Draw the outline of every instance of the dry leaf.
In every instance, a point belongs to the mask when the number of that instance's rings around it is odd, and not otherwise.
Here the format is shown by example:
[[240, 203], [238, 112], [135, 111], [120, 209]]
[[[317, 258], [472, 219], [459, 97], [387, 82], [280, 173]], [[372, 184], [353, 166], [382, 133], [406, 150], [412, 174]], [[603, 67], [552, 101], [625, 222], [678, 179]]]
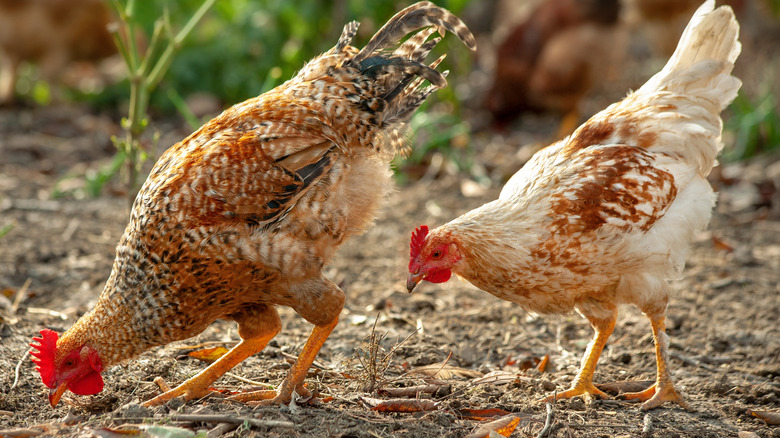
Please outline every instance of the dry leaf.
[[438, 403], [428, 399], [389, 399], [385, 400], [365, 397], [361, 397], [362, 401], [371, 407], [372, 410], [380, 412], [400, 412], [407, 413], [438, 410], [439, 405]]
[[493, 371], [478, 378], [472, 380], [471, 383], [475, 385], [484, 384], [494, 384], [492, 385], [508, 384], [523, 380], [528, 381], [533, 380], [529, 377], [518, 374], [516, 371], [506, 371], [500, 370], [498, 371]]
[[761, 437], [757, 434], [753, 432], [747, 431], [739, 431], [738, 434], [738, 438], [759, 438]]
[[492, 432], [498, 433], [500, 435], [506, 437], [510, 436], [522, 419], [514, 415], [510, 415], [492, 422], [480, 425], [474, 432], [466, 436], [465, 438], [488, 438]]
[[188, 356], [192, 357], [199, 360], [210, 363], [217, 360], [226, 354], [229, 351], [226, 347], [219, 347], [209, 348], [195, 351], [188, 353]]
[[775, 411], [771, 411], [759, 410], [760, 411], [752, 410], [748, 410], [749, 414], [763, 420], [768, 424], [773, 425], [780, 425], [780, 412]]
[[409, 375], [421, 375], [441, 379], [447, 379], [460, 378], [471, 379], [483, 376], [481, 372], [474, 370], [447, 365], [443, 365], [440, 363], [419, 367], [408, 372]]
[[541, 360], [539, 362], [536, 367], [536, 370], [541, 373], [544, 373], [549, 363], [549, 355], [545, 354]]
[[714, 235], [711, 237], [714, 248], [717, 250], [725, 251], [730, 253], [734, 251], [734, 247], [725, 241], [725, 240]]
[[651, 386], [656, 381], [652, 380], [642, 380], [638, 381], [621, 381], [595, 385], [597, 388], [612, 395], [617, 395], [623, 393], [630, 393], [643, 391]]
[[441, 383], [443, 384], [436, 384], [418, 385], [409, 387], [393, 388], [382, 388], [378, 390], [378, 394], [385, 394], [394, 397], [416, 397], [418, 393], [432, 394], [438, 397], [443, 397], [451, 393], [451, 385]]
[[458, 417], [469, 420], [484, 420], [500, 416], [505, 416], [511, 414], [510, 412], [500, 409], [474, 409], [464, 408], [458, 410], [454, 412]]

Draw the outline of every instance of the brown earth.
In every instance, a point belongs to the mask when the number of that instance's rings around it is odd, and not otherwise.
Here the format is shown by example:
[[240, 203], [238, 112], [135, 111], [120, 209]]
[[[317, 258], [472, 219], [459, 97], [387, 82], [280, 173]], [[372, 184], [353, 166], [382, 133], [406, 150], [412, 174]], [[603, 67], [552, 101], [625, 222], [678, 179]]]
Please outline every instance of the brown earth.
[[[120, 431], [146, 430], [151, 436], [172, 436], [170, 432], [210, 431], [208, 436], [328, 436], [341, 437], [466, 436], [483, 422], [460, 417], [470, 409], [502, 409], [522, 419], [512, 436], [537, 436], [547, 419], [546, 406], [533, 401], [544, 395], [568, 387], [593, 330], [579, 315], [535, 316], [457, 280], [442, 285], [424, 284], [410, 296], [404, 286], [409, 233], [418, 224], [436, 225], [496, 197], [505, 168], [516, 166], [529, 154], [517, 138], [478, 133], [473, 139], [477, 157], [493, 183], [488, 188], [450, 171], [401, 188], [390, 197], [373, 230], [348, 242], [325, 272], [344, 289], [348, 298], [341, 321], [321, 351], [307, 381], [320, 395], [308, 404], [254, 409], [215, 399], [146, 410], [136, 405], [159, 392], [151, 380], [158, 375], [175, 384], [206, 366], [185, 354], [199, 345], [230, 346], [238, 339], [233, 323], [217, 322], [197, 338], [158, 348], [105, 373], [106, 389], [96, 397], [67, 396], [55, 410], [48, 406], [45, 390], [26, 352], [31, 338], [44, 326], [62, 332], [93, 305], [111, 268], [114, 247], [126, 225], [125, 199], [118, 195], [78, 199], [84, 178], [71, 176], [108, 163], [113, 153], [109, 137], [119, 131], [112, 119], [72, 106], [0, 110], [0, 228], [11, 223], [14, 227], [0, 242], [0, 434], [23, 428], [19, 433], [70, 436], [121, 436]], [[746, 164], [727, 166], [714, 181], [722, 196], [709, 230], [697, 236], [684, 278], [675, 282], [669, 313], [672, 370], [695, 412], [667, 404], [646, 414], [626, 402], [607, 400], [586, 404], [578, 399], [556, 403], [552, 412], [552, 436], [602, 437], [615, 436], [736, 436], [741, 431], [752, 431], [762, 437], [780, 437], [780, 429], [748, 414], [749, 410], [780, 410], [780, 330], [776, 321], [780, 310], [780, 202], [773, 191], [762, 197], [755, 183], [780, 183], [780, 159], [763, 157]], [[634, 308], [625, 307], [600, 362], [596, 382], [653, 379], [655, 362], [648, 321]], [[217, 383], [232, 390], [252, 386], [238, 378], [278, 385], [307, 336], [311, 326], [289, 309], [281, 308], [284, 329], [266, 350], [245, 361]], [[392, 396], [368, 390], [367, 364], [372, 330], [378, 336], [378, 388], [395, 388], [434, 382], [439, 391], [418, 397], [436, 402], [436, 411], [399, 414], [372, 410], [371, 405]], [[168, 145], [187, 134], [181, 129], [163, 124], [161, 144]], [[547, 354], [551, 363], [542, 374], [532, 367]], [[255, 419], [232, 431], [228, 418]], [[188, 421], [184, 414], [217, 415], [217, 419]], [[67, 195], [54, 199], [55, 186]], [[160, 432], [153, 424], [173, 428]], [[122, 192], [113, 183], [108, 192]]]

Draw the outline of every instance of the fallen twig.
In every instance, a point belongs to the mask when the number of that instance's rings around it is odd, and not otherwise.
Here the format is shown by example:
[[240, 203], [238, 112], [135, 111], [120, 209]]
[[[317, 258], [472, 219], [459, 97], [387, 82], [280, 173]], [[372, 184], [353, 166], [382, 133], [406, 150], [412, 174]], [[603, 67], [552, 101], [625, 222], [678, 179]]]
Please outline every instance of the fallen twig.
[[17, 292], [14, 298], [11, 308], [11, 313], [16, 315], [19, 306], [23, 300], [29, 287], [31, 283], [31, 278], [27, 278], [27, 279], [20, 289]]
[[439, 403], [429, 399], [379, 399], [367, 397], [360, 397], [360, 400], [370, 407], [371, 410], [382, 412], [403, 412], [408, 413], [426, 411], [433, 411], [439, 409]]
[[15, 377], [12, 385], [9, 390], [9, 391], [14, 389], [17, 385], [19, 380], [21, 366], [24, 361], [28, 356], [30, 353], [29, 349], [20, 359], [15, 368]]
[[171, 390], [171, 387], [166, 383], [162, 377], [158, 376], [153, 379], [153, 383], [155, 383], [159, 388], [162, 392], [167, 392]]
[[70, 241], [76, 230], [77, 230], [81, 223], [79, 219], [74, 217], [67, 225], [62, 235], [62, 241], [66, 242]]
[[44, 433], [42, 430], [36, 429], [19, 428], [15, 429], [10, 429], [0, 430], [0, 436], [5, 437], [29, 437], [41, 435]]
[[642, 437], [647, 437], [651, 436], [653, 428], [652, 417], [649, 413], [644, 415], [643, 421]]
[[552, 404], [548, 402], [546, 405], [546, 413], [547, 411], [545, 423], [543, 427], [537, 435], [537, 438], [542, 438], [548, 435], [552, 426], [554, 414], [554, 412]]
[[451, 391], [451, 385], [447, 384], [428, 384], [426, 385], [420, 385], [408, 387], [394, 388], [380, 388], [378, 391], [379, 394], [386, 394], [392, 397], [405, 397], [403, 396], [415, 397], [420, 393], [424, 393], [443, 396], [448, 395]]
[[246, 378], [243, 377], [230, 372], [226, 372], [224, 375], [245, 383], [247, 383], [255, 386], [266, 387], [272, 387], [272, 384], [257, 381]]
[[236, 429], [239, 425], [232, 423], [220, 423], [209, 431], [206, 436], [206, 438], [215, 438], [219, 437]]
[[671, 352], [670, 355], [671, 357], [681, 361], [684, 363], [691, 365], [696, 366], [711, 372], [716, 373], [721, 372], [718, 369], [710, 366], [697, 359], [687, 356], [677, 352]]
[[27, 307], [27, 313], [36, 314], [44, 314], [52, 316], [58, 317], [63, 320], [67, 320], [68, 316], [63, 313], [51, 309], [32, 307]]
[[[275, 420], [265, 420], [249, 417], [237, 417], [224, 415], [210, 414], [173, 414], [163, 418], [167, 420], [178, 422], [224, 423], [241, 425], [247, 423], [254, 427], [279, 428], [294, 428], [295, 424], [289, 421]], [[133, 422], [160, 421], [162, 419], [158, 417], [115, 417], [112, 421]]]

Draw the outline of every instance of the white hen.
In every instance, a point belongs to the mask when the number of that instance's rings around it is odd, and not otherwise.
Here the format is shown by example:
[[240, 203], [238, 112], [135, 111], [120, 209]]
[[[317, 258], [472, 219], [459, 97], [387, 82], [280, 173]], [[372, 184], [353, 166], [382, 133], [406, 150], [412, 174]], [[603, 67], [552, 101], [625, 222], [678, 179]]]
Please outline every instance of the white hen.
[[739, 27], [732, 11], [727, 5], [714, 10], [713, 0], [705, 2], [693, 16], [668, 64], [640, 89], [591, 118], [569, 137], [538, 152], [506, 185], [497, 199], [428, 233], [425, 226], [413, 234], [407, 287], [411, 291], [419, 281], [444, 282], [454, 272], [483, 290], [536, 312], [559, 313], [575, 309], [591, 322], [596, 334], [586, 351], [580, 370], [570, 389], [551, 398], [607, 396], [593, 385], [593, 375], [601, 352], [616, 323], [618, 304], [635, 304], [651, 320], [657, 356], [657, 381], [648, 390], [624, 396], [644, 401], [643, 409], [653, 408], [668, 400], [689, 407], [672, 384], [667, 366], [668, 341], [664, 321], [670, 290], [667, 280], [681, 272], [692, 235], [708, 223], [716, 197], [706, 179], [722, 146], [720, 113], [734, 98], [742, 83], [730, 73], [741, 48], [738, 38]]

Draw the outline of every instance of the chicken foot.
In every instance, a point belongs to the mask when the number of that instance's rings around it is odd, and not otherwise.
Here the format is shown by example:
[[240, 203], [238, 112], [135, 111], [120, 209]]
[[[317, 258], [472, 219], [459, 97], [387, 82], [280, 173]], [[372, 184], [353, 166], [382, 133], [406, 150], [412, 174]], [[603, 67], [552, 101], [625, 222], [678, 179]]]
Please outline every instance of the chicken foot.
[[300, 395], [307, 396], [311, 393], [304, 387], [304, 381], [310, 367], [323, 345], [338, 322], [338, 318], [344, 305], [345, 295], [338, 286], [323, 276], [319, 276], [290, 286], [289, 292], [297, 301], [293, 308], [298, 314], [314, 325], [311, 334], [293, 366], [278, 391], [270, 390], [263, 390], [253, 391], [232, 395], [229, 399], [246, 403], [250, 405], [259, 405], [286, 404], [290, 402], [294, 392]]
[[676, 390], [673, 383], [667, 366], [668, 360], [668, 337], [665, 331], [665, 316], [663, 312], [659, 313], [647, 314], [651, 322], [656, 353], [657, 365], [657, 378], [655, 383], [644, 391], [622, 394], [620, 398], [626, 400], [638, 400], [642, 401], [641, 410], [648, 410], [657, 407], [666, 401], [671, 401], [675, 402], [685, 409], [690, 411], [691, 407]]
[[251, 406], [262, 405], [286, 404], [291, 401], [293, 391], [302, 396], [307, 396], [311, 393], [305, 388], [303, 382], [311, 365], [315, 359], [319, 351], [338, 322], [338, 317], [326, 325], [315, 325], [304, 347], [278, 392], [274, 390], [257, 390], [233, 395], [228, 399], [246, 403]]
[[614, 329], [617, 317], [617, 311], [613, 307], [611, 316], [604, 319], [600, 319], [586, 315], [595, 331], [594, 338], [589, 344], [583, 357], [581, 367], [570, 388], [566, 391], [542, 398], [537, 402], [553, 402], [562, 399], [583, 396], [588, 402], [594, 397], [606, 399], [610, 398], [607, 394], [595, 387], [593, 383], [593, 378], [599, 357], [607, 341]]
[[187, 380], [175, 388], [166, 391], [154, 398], [143, 403], [144, 408], [161, 405], [174, 398], [184, 396], [187, 401], [201, 398], [208, 395], [213, 391], [209, 388], [214, 382], [228, 371], [247, 358], [263, 350], [267, 344], [281, 330], [281, 321], [277, 311], [271, 306], [261, 306], [254, 308], [248, 309], [239, 321], [239, 334], [242, 340], [224, 355], [201, 372]]

